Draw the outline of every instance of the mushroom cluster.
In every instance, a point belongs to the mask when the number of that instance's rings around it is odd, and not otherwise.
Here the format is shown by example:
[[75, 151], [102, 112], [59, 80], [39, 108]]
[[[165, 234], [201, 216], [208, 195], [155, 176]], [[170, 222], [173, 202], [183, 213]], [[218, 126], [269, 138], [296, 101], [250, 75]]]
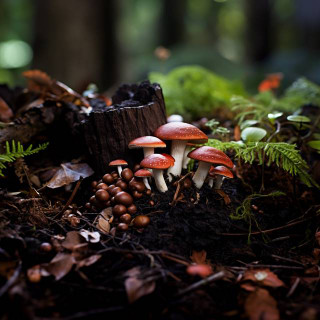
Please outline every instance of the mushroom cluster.
[[118, 222], [117, 230], [126, 231], [131, 223], [138, 228], [146, 227], [150, 221], [149, 217], [142, 215], [137, 215], [132, 222], [132, 218], [138, 211], [136, 206], [133, 201], [140, 198], [144, 195], [150, 196], [151, 192], [147, 179], [152, 174], [147, 170], [141, 169], [136, 171], [135, 173], [129, 168], [122, 169], [122, 167], [128, 164], [123, 160], [116, 160], [109, 163], [109, 166], [117, 166], [120, 174], [115, 171], [105, 174], [100, 181], [93, 181], [91, 185], [94, 194], [85, 206], [87, 210], [97, 211], [96, 212], [109, 208], [113, 218], [108, 220], [112, 222]]

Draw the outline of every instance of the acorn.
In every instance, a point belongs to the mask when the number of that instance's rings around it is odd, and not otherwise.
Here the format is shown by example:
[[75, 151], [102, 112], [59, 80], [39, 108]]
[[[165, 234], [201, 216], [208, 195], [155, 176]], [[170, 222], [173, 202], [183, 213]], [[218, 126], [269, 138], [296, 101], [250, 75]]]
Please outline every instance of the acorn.
[[124, 205], [120, 204], [118, 204], [114, 206], [112, 210], [112, 213], [116, 216], [120, 216], [124, 215], [127, 211], [127, 209]]
[[100, 189], [107, 190], [108, 186], [108, 185], [102, 182], [103, 183], [99, 183], [96, 187], [97, 191], [98, 190]]
[[111, 190], [116, 187], [113, 183], [112, 185], [108, 186], [109, 187], [105, 190], [109, 192], [107, 193], [111, 193]]
[[134, 190], [132, 194], [135, 199], [138, 199], [142, 197], [143, 195], [143, 194], [135, 190], [135, 192]]
[[133, 177], [133, 173], [131, 169], [127, 168], [123, 169], [121, 173], [121, 176], [125, 181], [129, 182]]
[[103, 189], [99, 189], [95, 194], [96, 199], [102, 202], [106, 202], [108, 201], [110, 197], [109, 193], [105, 190]]
[[94, 205], [96, 204], [97, 200], [95, 196], [91, 196], [89, 200], [90, 203]]
[[111, 190], [111, 195], [114, 196], [118, 193], [122, 191], [123, 191], [120, 187], [116, 187]]
[[141, 181], [136, 181], [138, 182], [134, 184], [135, 190], [141, 193], [142, 192], [146, 189], [145, 184]]
[[118, 193], [115, 196], [115, 202], [121, 204], [126, 205], [124, 206], [129, 206], [133, 203], [133, 199], [131, 195], [128, 193], [123, 191]]
[[127, 212], [132, 215], [133, 213], [134, 215], [137, 211], [137, 209], [136, 205], [132, 204], [131, 205], [127, 207]]
[[115, 185], [123, 190], [126, 190], [128, 186], [126, 182], [121, 179], [119, 179], [116, 183]]
[[138, 215], [138, 216], [134, 218], [133, 223], [134, 226], [138, 228], [144, 228], [149, 225], [150, 221], [150, 218], [148, 216], [144, 215]]
[[98, 183], [97, 181], [92, 181], [91, 185], [92, 189], [97, 188], [95, 187], [99, 184]]
[[105, 184], [111, 185], [114, 181], [114, 179], [112, 175], [108, 173], [104, 175], [102, 179], [104, 183], [107, 183]]
[[120, 221], [124, 223], [128, 224], [130, 223], [132, 219], [130, 214], [127, 213], [120, 216]]
[[124, 223], [119, 223], [117, 227], [117, 230], [122, 231], [122, 232], [127, 231], [129, 227], [128, 228], [128, 224]]
[[116, 179], [120, 176], [115, 172], [112, 172], [111, 174], [114, 179]]

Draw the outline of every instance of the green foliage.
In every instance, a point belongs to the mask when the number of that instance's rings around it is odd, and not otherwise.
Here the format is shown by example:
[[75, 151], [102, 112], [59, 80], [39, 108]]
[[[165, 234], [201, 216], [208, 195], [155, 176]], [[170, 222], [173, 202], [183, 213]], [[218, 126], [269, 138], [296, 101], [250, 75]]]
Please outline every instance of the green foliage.
[[16, 143], [13, 139], [11, 145], [11, 147], [8, 141], [6, 143], [6, 153], [2, 154], [0, 154], [0, 176], [4, 176], [2, 171], [6, 168], [5, 162], [6, 163], [15, 161], [16, 159], [35, 154], [42, 150], [46, 149], [49, 143], [40, 144], [37, 148], [33, 148], [32, 143], [25, 151], [23, 145], [19, 142]]
[[210, 128], [211, 132], [213, 135], [217, 134], [223, 137], [224, 136], [230, 133], [230, 130], [224, 127], [219, 126], [220, 122], [214, 119], [211, 119], [204, 125]]
[[214, 109], [221, 107], [230, 106], [230, 98], [234, 95], [240, 95], [247, 96], [241, 83], [227, 80], [199, 66], [184, 66], [174, 69], [166, 75], [159, 73], [151, 73], [149, 76], [150, 81], [160, 83], [164, 94], [167, 109], [169, 114], [180, 114], [189, 120], [212, 115]]
[[293, 176], [298, 176], [301, 181], [309, 187], [314, 186], [319, 187], [319, 186], [308, 173], [308, 166], [305, 160], [301, 156], [298, 149], [296, 149], [296, 145], [280, 142], [254, 142], [240, 143], [232, 141], [230, 142], [224, 142], [214, 139], [209, 139], [206, 145], [214, 147], [223, 151], [231, 150], [235, 152], [235, 157], [244, 161], [244, 162], [252, 164], [254, 161], [258, 161], [259, 166], [263, 164], [264, 152], [267, 159], [267, 165], [270, 166], [273, 162], [280, 168], [286, 171]]
[[275, 191], [265, 195], [263, 194], [252, 194], [246, 197], [240, 206], [236, 208], [236, 212], [230, 216], [232, 218], [230, 219], [240, 220], [244, 220], [248, 222], [249, 224], [248, 243], [250, 243], [250, 239], [252, 230], [252, 221], [254, 221], [259, 230], [260, 229], [258, 224], [253, 213], [252, 214], [251, 206], [252, 200], [259, 199], [259, 198], [276, 197], [283, 196], [286, 194], [284, 193], [279, 191]]

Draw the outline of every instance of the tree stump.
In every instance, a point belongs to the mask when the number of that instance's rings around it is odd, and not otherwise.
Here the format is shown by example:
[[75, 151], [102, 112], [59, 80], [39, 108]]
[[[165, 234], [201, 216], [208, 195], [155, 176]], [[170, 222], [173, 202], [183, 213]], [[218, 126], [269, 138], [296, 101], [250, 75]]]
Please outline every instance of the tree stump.
[[130, 167], [144, 159], [142, 150], [129, 150], [128, 145], [130, 141], [140, 136], [153, 135], [154, 131], [160, 126], [166, 123], [166, 113], [164, 99], [160, 85], [144, 82], [139, 85], [122, 85], [113, 97], [112, 100], [114, 104], [110, 107], [102, 106], [95, 107], [90, 114], [89, 118], [82, 123], [85, 139], [91, 159], [92, 164], [97, 174], [102, 175], [107, 171], [109, 162], [116, 159], [123, 159], [127, 161]]

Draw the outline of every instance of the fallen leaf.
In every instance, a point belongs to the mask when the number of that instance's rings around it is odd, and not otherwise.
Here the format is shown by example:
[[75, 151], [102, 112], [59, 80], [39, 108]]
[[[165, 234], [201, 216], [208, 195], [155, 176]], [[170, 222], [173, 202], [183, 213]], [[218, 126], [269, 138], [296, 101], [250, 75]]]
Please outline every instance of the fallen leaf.
[[191, 258], [191, 260], [197, 264], [204, 264], [206, 261], [207, 252], [205, 250], [197, 251], [193, 250], [192, 255], [190, 258]]
[[247, 283], [243, 283], [239, 286], [242, 286], [240, 287], [247, 291], [251, 291], [251, 292], [256, 290], [256, 286], [250, 283], [246, 282]]
[[86, 178], [92, 175], [94, 172], [87, 163], [79, 163], [75, 164], [69, 163], [63, 163], [65, 164], [61, 164], [61, 168], [58, 170], [47, 184], [46, 186], [50, 188], [57, 188], [66, 185], [68, 185], [74, 182], [79, 180], [81, 178]]
[[86, 241], [93, 243], [98, 243], [100, 240], [100, 234], [97, 232], [91, 232], [87, 230], [83, 229], [80, 230], [80, 235], [86, 239]]
[[0, 96], [0, 121], [5, 122], [5, 123], [10, 122], [10, 121], [13, 117], [13, 113], [11, 109], [5, 101]]
[[213, 273], [212, 267], [210, 265], [206, 264], [194, 264], [196, 265], [191, 265], [187, 267], [187, 273], [194, 276], [196, 275], [202, 277], [202, 278], [206, 278], [207, 277]]
[[28, 89], [31, 91], [42, 91], [45, 89], [43, 88], [48, 88], [52, 85], [53, 81], [48, 74], [40, 70], [29, 70], [22, 73], [22, 74], [28, 81]]
[[65, 248], [72, 251], [73, 250], [79, 245], [85, 242], [82, 236], [76, 231], [71, 231], [67, 233], [66, 238], [62, 243], [61, 245]]
[[276, 301], [269, 293], [266, 289], [261, 288], [257, 287], [255, 291], [251, 292], [246, 299], [244, 305], [244, 309], [247, 315], [250, 320], [276, 320], [280, 319], [280, 315], [278, 310]]
[[110, 231], [110, 227], [111, 229], [110, 225], [109, 220], [108, 222], [105, 218], [101, 217], [98, 219], [97, 228], [101, 231], [107, 233], [111, 232]]
[[89, 266], [93, 264], [99, 260], [102, 256], [98, 254], [99, 255], [93, 255], [77, 262], [77, 266], [76, 268], [77, 270], [85, 266]]
[[138, 278], [141, 273], [141, 271], [139, 267], [134, 267], [126, 272], [125, 275], [129, 277], [125, 280], [125, 287], [128, 298], [128, 300], [130, 304], [134, 302], [144, 296], [150, 294], [155, 290], [156, 286], [155, 282], [152, 280]]
[[270, 269], [252, 269], [246, 271], [243, 277], [243, 281], [252, 281], [257, 284], [262, 284], [260, 285], [276, 288], [285, 286], [284, 282], [283, 281], [279, 279], [277, 275], [270, 271]]
[[63, 253], [58, 253], [51, 261], [51, 262], [46, 265], [43, 265], [43, 267], [46, 271], [52, 275], [54, 275], [56, 280], [60, 280], [62, 278], [71, 271], [72, 267], [75, 263], [76, 262], [74, 258], [71, 254]]

